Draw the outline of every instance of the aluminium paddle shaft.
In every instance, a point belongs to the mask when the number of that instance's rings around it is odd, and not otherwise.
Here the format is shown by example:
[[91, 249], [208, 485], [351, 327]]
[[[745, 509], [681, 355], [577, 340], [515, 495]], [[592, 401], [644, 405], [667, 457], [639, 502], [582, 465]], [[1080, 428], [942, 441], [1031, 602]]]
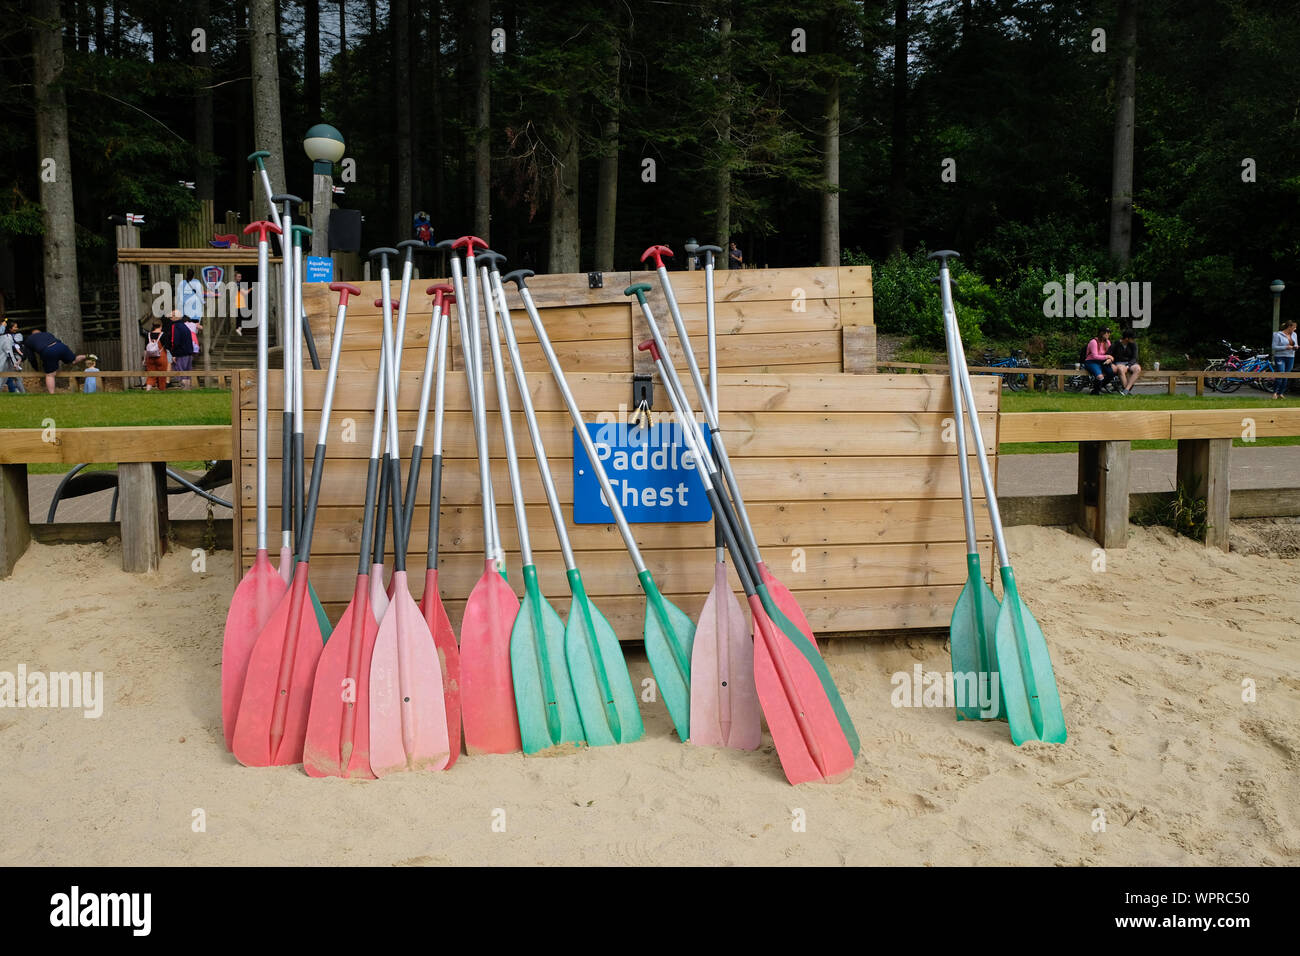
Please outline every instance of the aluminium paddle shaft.
[[268, 391], [267, 387], [269, 336], [269, 284], [267, 280], [269, 253], [268, 232], [280, 233], [279, 227], [264, 220], [248, 224], [243, 233], [258, 232], [257, 333], [257, 449], [256, 547], [259, 552], [267, 549], [268, 502], [266, 493], [267, 467]]
[[[963, 398], [961, 392], [961, 377], [957, 370], [958, 358], [962, 348], [958, 337], [955, 313], [952, 307], [950, 291], [945, 283], [941, 281], [941, 291], [944, 327], [950, 367], [950, 387], [953, 407], [959, 479], [963, 503], [963, 518], [968, 554], [976, 553], [977, 547], [973, 511], [973, 503], [967, 457], [966, 430]], [[946, 255], [958, 255], [954, 252], [945, 251], [932, 254], [930, 258], [941, 257], [941, 274], [946, 276], [948, 271]], [[972, 408], [971, 415], [976, 416], [977, 412]]]

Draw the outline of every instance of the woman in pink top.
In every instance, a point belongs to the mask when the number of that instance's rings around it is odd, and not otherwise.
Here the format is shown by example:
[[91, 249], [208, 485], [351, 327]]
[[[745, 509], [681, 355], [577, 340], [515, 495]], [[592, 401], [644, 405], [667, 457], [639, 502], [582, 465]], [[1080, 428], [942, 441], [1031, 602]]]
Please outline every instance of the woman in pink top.
[[1091, 394], [1098, 395], [1102, 386], [1114, 375], [1113, 358], [1108, 352], [1111, 344], [1111, 329], [1102, 327], [1096, 338], [1090, 340], [1085, 351], [1084, 364], [1093, 380]]

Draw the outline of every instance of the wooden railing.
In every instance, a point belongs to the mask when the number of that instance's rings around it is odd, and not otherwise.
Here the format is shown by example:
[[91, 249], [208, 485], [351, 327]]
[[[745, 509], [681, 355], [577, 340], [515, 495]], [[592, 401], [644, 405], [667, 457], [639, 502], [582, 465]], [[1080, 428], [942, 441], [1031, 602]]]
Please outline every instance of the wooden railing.
[[[1176, 394], [1177, 385], [1185, 382], [1194, 384], [1197, 396], [1205, 394], [1205, 381], [1217, 379], [1262, 379], [1267, 380], [1300, 378], [1300, 371], [1283, 373], [1274, 371], [1190, 370], [1153, 369], [1144, 366], [1141, 377], [1146, 380], [1161, 379], [1166, 381], [1169, 395]], [[1030, 377], [1030, 388], [1038, 378], [1054, 378], [1056, 390], [1063, 391], [1067, 380], [1076, 376], [1089, 374], [1085, 368], [1067, 369], [1029, 367], [968, 365], [969, 371], [976, 374], [1023, 375]], [[878, 361], [877, 366], [880, 371], [891, 370], [913, 371], [928, 374], [948, 374], [948, 364], [889, 361]]]

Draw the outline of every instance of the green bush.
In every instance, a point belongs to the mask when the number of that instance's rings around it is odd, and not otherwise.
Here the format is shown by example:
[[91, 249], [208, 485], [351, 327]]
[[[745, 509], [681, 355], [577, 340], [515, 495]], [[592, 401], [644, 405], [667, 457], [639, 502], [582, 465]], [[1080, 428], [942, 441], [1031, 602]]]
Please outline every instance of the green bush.
[[[928, 251], [923, 246], [908, 256], [896, 255], [882, 263], [872, 263], [860, 253], [846, 252], [843, 258], [844, 264], [871, 264], [873, 268], [873, 286], [875, 321], [879, 331], [911, 336], [919, 346], [946, 350], [939, 288], [933, 280], [938, 276], [938, 263], [927, 259]], [[993, 290], [979, 277], [955, 259], [950, 265], [953, 282], [953, 295], [959, 330], [964, 344], [969, 347], [982, 341], [981, 325], [989, 320], [999, 307]]]

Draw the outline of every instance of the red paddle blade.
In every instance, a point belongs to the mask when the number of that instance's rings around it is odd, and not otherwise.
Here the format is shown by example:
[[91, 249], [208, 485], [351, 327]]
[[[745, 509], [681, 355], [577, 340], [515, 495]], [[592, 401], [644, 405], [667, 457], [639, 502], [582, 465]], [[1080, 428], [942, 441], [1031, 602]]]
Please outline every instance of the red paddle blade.
[[754, 681], [753, 641], [740, 604], [728, 583], [726, 565], [718, 562], [715, 566], [715, 581], [702, 610], [696, 628], [691, 661], [691, 679], [690, 742], [697, 745], [752, 750], [758, 747], [761, 737], [761, 710]]
[[226, 619], [222, 650], [222, 709], [223, 727], [227, 749], [231, 749], [237, 715], [245, 681], [249, 660], [255, 641], [286, 592], [286, 586], [278, 571], [271, 565], [267, 550], [258, 550], [255, 562], [237, 586]]
[[460, 753], [461, 735], [460, 653], [452, 626], [439, 594], [437, 569], [426, 569], [425, 589], [419, 607], [432, 636], [442, 670], [443, 692], [446, 709], [450, 754], [448, 769], [455, 763]]
[[231, 748], [237, 759], [246, 766], [292, 765], [301, 762], [315, 671], [323, 647], [319, 624], [307, 597], [308, 565], [299, 562], [291, 586], [260, 633], [251, 653]]
[[775, 625], [765, 612], [758, 596], [750, 596], [749, 601], [755, 628], [754, 673], [758, 695], [784, 771], [791, 784], [810, 782], [836, 782], [850, 774], [854, 763], [854, 754], [817, 674], [804, 656]]
[[487, 560], [484, 572], [469, 596], [461, 626], [461, 697], [466, 753], [514, 753], [522, 750], [515, 700], [509, 650], [512, 628], [520, 606], [518, 598], [496, 570], [494, 561]]
[[372, 615], [377, 624], [381, 623], [389, 605], [391, 592], [386, 590], [383, 583], [384, 568], [383, 564], [372, 564], [369, 576], [369, 603]]
[[372, 770], [379, 778], [401, 771], [443, 770], [450, 764], [450, 746], [438, 653], [422, 614], [407, 590], [406, 571], [396, 571], [393, 576], [396, 586], [394, 599], [378, 630], [370, 670], [370, 757]]
[[814, 647], [818, 647], [815, 635], [800, 605], [788, 588], [773, 575], [764, 562], [758, 562], [761, 580], [767, 587], [769, 595], [778, 608], [812, 643]]
[[369, 695], [369, 669], [378, 627], [369, 608], [369, 575], [358, 575], [353, 598], [334, 630], [334, 639], [326, 644], [317, 667], [313, 688], [303, 755], [304, 770], [314, 777], [330, 776], [375, 778], [370, 766]]

